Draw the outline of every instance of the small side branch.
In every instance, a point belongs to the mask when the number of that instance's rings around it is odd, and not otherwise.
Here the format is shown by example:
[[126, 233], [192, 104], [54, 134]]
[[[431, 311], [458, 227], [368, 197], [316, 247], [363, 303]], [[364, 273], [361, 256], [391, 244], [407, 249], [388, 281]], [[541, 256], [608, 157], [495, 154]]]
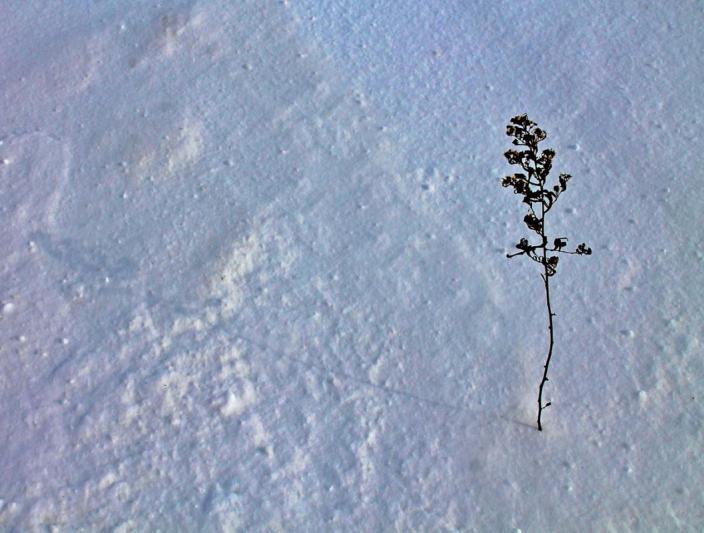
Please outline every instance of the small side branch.
[[507, 254], [506, 256], [507, 258], [511, 258], [522, 255], [526, 254], [526, 250], [518, 252], [511, 254]]

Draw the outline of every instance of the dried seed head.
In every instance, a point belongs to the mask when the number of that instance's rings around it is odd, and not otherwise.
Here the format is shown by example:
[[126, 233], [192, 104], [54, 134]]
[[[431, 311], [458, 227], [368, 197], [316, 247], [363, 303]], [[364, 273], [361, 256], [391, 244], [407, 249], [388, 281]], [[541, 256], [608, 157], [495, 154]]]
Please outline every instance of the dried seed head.
[[522, 114], [514, 117], [509, 120], [514, 124], [521, 126], [525, 126], [530, 122], [528, 119], [527, 114]]
[[514, 150], [509, 150], [504, 153], [504, 155], [507, 160], [509, 164], [515, 164], [519, 162], [520, 162], [521, 157], [520, 153]]

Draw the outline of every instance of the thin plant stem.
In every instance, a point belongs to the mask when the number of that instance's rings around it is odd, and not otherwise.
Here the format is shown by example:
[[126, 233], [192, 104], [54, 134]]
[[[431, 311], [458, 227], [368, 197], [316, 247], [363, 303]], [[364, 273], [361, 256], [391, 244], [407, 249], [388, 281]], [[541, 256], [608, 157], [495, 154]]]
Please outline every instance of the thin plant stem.
[[[550, 402], [543, 406], [542, 396], [545, 383], [548, 381], [548, 370], [553, 351], [554, 343], [554, 331], [553, 316], [550, 298], [550, 292], [549, 275], [547, 259], [547, 241], [545, 225], [545, 217], [546, 211], [545, 204], [541, 202], [540, 235], [542, 242], [542, 251], [544, 272], [542, 276], [544, 283], [548, 316], [548, 326], [549, 340], [548, 351], [542, 379], [540, 383], [538, 397], [538, 415], [537, 420], [538, 430], [542, 431], [541, 417], [543, 409], [550, 405]], [[544, 182], [541, 182], [539, 187], [544, 188]], [[537, 145], [533, 151], [537, 153]]]
[[541, 417], [543, 409], [549, 406], [551, 402], [543, 405], [542, 400], [543, 389], [545, 384], [548, 380], [548, 371], [553, 351], [554, 341], [554, 325], [553, 320], [554, 314], [552, 311], [550, 297], [549, 277], [547, 275], [547, 267], [546, 269], [546, 273], [542, 275], [544, 283], [548, 316], [548, 321], [549, 341], [548, 352], [544, 368], [543, 376], [539, 387], [538, 402], [538, 416], [537, 420], [538, 430], [542, 431]]

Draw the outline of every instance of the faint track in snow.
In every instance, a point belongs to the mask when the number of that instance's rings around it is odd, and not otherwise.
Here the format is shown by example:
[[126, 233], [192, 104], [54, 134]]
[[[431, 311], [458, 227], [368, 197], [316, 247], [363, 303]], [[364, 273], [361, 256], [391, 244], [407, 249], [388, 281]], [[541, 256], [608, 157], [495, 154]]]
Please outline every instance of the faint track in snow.
[[279, 356], [308, 368], [327, 375], [332, 375], [351, 382], [359, 384], [365, 387], [380, 391], [384, 394], [403, 397], [411, 400], [417, 402], [437, 408], [464, 413], [474, 413], [481, 414], [483, 418], [495, 417], [481, 425], [485, 425], [497, 422], [496, 418], [501, 416], [495, 413], [487, 413], [486, 409], [476, 409], [466, 405], [460, 405], [452, 404], [414, 394], [406, 391], [373, 383], [367, 380], [350, 375], [342, 371], [336, 370], [302, 359], [296, 357], [279, 350], [274, 349], [260, 342], [250, 338], [236, 334], [236, 339], [241, 340], [250, 345], [258, 348], [262, 352], [271, 356]]

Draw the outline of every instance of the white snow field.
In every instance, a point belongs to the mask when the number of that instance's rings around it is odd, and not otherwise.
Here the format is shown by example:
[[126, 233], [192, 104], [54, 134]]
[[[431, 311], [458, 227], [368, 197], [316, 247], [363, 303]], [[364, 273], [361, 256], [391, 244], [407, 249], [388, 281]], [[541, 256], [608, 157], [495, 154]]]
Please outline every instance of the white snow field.
[[[2, 0], [0, 15], [0, 531], [478, 531], [482, 532], [697, 531], [704, 529], [704, 468], [703, 249], [704, 5], [698, 1], [310, 0], [70, 1]], [[519, 198], [502, 187], [507, 119], [524, 111], [548, 131], [547, 145], [557, 150], [553, 174], [568, 172], [575, 176], [548, 220], [547, 232], [591, 245], [592, 257], [564, 257], [552, 285], [556, 341], [541, 433], [535, 427], [537, 392], [547, 347], [545, 298], [537, 264], [505, 256], [526, 232]]]

